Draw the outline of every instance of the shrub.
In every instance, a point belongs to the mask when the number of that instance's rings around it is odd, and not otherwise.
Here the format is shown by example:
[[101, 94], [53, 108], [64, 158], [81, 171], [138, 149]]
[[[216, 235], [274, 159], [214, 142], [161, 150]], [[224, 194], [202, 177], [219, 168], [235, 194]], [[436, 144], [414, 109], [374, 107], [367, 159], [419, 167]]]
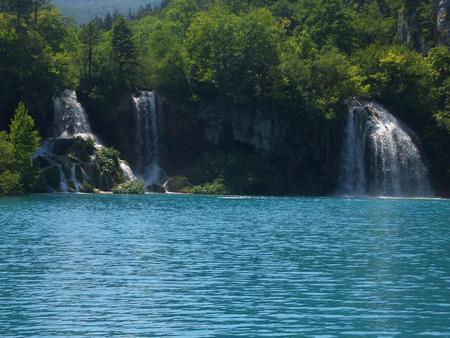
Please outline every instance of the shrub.
[[0, 173], [0, 195], [14, 195], [19, 194], [23, 192], [23, 190], [21, 182], [21, 177], [19, 173], [17, 172], [5, 171]]
[[140, 180], [135, 180], [127, 182], [121, 184], [117, 186], [113, 189], [113, 193], [118, 194], [143, 194], [145, 193], [145, 189], [144, 182]]
[[94, 176], [96, 179], [95, 185], [102, 190], [111, 190], [114, 186], [124, 182], [124, 179], [119, 160], [120, 153], [116, 149], [103, 147], [96, 150], [96, 154], [95, 165], [95, 174]]
[[212, 182], [200, 185], [194, 186], [192, 189], [192, 193], [195, 194], [216, 195], [225, 195], [229, 194], [224, 184], [223, 179], [217, 179]]

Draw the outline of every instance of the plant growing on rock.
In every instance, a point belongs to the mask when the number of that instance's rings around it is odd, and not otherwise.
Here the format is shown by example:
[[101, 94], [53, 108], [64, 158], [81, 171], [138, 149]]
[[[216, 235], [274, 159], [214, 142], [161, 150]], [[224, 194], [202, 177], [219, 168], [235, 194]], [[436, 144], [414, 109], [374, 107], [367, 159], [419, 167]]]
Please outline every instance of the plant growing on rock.
[[119, 185], [114, 188], [113, 189], [113, 193], [118, 194], [143, 194], [145, 193], [145, 189], [144, 182], [140, 180], [135, 180], [127, 182], [126, 182]]

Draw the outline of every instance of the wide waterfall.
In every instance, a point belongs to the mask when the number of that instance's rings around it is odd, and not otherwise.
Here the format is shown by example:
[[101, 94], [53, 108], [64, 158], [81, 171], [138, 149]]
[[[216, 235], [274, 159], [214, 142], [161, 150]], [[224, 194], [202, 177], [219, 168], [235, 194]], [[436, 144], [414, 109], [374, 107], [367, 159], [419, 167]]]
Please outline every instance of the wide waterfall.
[[432, 195], [426, 167], [418, 143], [418, 138], [414, 133], [380, 105], [372, 102], [354, 101], [349, 105], [349, 110], [342, 155], [342, 166], [339, 181], [339, 193], [347, 195], [403, 196], [428, 196]]
[[159, 127], [159, 120], [155, 94], [153, 92], [145, 91], [141, 91], [138, 95], [133, 97], [135, 108], [137, 130], [136, 133], [136, 150], [137, 156], [136, 173], [144, 181], [147, 186], [157, 183], [161, 177], [161, 169], [159, 166], [160, 144]]
[[79, 102], [75, 91], [71, 90], [64, 90], [61, 94], [53, 99], [54, 109], [54, 119], [55, 137], [68, 138], [76, 136], [95, 138], [91, 131], [91, 129], [84, 109]]

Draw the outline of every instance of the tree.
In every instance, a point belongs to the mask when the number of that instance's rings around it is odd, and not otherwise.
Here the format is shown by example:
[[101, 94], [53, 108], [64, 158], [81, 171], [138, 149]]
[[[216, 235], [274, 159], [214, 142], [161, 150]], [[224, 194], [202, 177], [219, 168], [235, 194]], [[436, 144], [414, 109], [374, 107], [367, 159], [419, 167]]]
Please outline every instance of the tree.
[[21, 19], [30, 15], [33, 9], [33, 4], [31, 0], [0, 0], [0, 10], [12, 13], [16, 16], [17, 20], [17, 25], [20, 26], [21, 24]]
[[210, 12], [198, 14], [187, 31], [183, 56], [186, 74], [191, 85], [198, 95], [221, 95], [237, 103], [247, 102], [270, 95], [274, 79], [276, 75], [275, 69], [279, 61], [278, 56], [278, 49], [279, 41], [282, 37], [284, 28], [283, 22], [278, 23], [268, 9], [258, 9], [241, 16], [233, 14], [224, 13], [221, 8], [215, 8]]
[[32, 162], [32, 157], [38, 148], [40, 141], [40, 137], [38, 133], [35, 129], [35, 124], [33, 119], [28, 115], [28, 111], [22, 101], [18, 106], [10, 126], [10, 131], [9, 140], [11, 144], [16, 171], [20, 174], [22, 187], [25, 191], [29, 191], [35, 182], [37, 175], [37, 171]]
[[92, 79], [92, 74], [94, 59], [94, 55], [95, 49], [99, 43], [101, 38], [101, 33], [99, 25], [97, 20], [93, 20], [86, 25], [81, 28], [80, 33], [80, 38], [82, 46], [83, 54], [83, 67], [88, 79]]
[[132, 32], [128, 26], [127, 22], [123, 17], [119, 17], [113, 24], [111, 42], [113, 65], [117, 66], [118, 78], [118, 82], [125, 85], [125, 87], [130, 87], [133, 85], [134, 81], [135, 72], [137, 64], [137, 55], [135, 46], [133, 42], [133, 37]]

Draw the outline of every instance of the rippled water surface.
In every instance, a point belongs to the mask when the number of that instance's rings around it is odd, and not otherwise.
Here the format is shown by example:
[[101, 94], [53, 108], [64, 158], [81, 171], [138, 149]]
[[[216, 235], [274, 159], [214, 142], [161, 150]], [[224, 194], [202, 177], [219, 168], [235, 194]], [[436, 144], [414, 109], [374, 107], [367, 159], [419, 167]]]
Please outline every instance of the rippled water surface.
[[450, 336], [450, 200], [404, 200], [312, 198], [223, 198], [216, 197], [147, 195], [143, 196], [37, 195], [30, 197], [0, 199], [0, 335], [40, 336], [196, 336], [369, 336]]

